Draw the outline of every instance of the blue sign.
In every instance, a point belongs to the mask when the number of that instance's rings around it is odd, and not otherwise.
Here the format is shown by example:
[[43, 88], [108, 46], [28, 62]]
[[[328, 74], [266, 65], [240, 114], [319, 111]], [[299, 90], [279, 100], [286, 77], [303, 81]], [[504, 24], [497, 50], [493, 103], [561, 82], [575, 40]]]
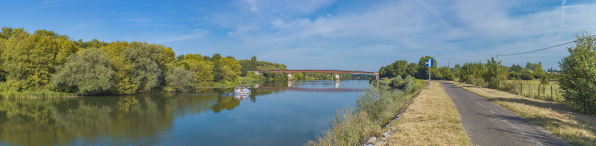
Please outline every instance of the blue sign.
[[434, 65], [433, 59], [426, 59], [426, 67], [433, 67]]

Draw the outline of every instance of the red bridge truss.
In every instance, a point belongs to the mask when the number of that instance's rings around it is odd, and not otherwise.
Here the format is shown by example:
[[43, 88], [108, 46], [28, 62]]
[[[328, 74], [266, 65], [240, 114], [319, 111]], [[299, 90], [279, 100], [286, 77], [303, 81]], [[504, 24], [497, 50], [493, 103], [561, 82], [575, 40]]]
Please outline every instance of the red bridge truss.
[[299, 69], [295, 70], [267, 70], [255, 71], [253, 72], [260, 73], [294, 73], [313, 72], [328, 73], [337, 74], [351, 73], [364, 74], [374, 74], [377, 72], [366, 71], [362, 71], [344, 70], [325, 70], [307, 69]]

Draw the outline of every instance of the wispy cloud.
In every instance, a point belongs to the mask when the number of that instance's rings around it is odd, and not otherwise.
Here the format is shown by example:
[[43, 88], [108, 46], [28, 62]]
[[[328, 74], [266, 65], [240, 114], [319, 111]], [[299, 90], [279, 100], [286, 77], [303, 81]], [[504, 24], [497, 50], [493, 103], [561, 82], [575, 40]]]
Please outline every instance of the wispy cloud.
[[192, 31], [190, 32], [192, 33], [186, 35], [178, 36], [172, 38], [160, 40], [155, 42], [156, 43], [165, 43], [178, 41], [187, 40], [192, 40], [200, 38], [202, 38], [209, 35], [209, 32], [205, 30], [201, 29], [196, 29]]
[[451, 31], [453, 32], [452, 26], [447, 23], [442, 17], [440, 12], [438, 10], [431, 6], [426, 3], [426, 1], [422, 0], [415, 0], [419, 3], [427, 10], [431, 12], [441, 23], [442, 24], [446, 27]]

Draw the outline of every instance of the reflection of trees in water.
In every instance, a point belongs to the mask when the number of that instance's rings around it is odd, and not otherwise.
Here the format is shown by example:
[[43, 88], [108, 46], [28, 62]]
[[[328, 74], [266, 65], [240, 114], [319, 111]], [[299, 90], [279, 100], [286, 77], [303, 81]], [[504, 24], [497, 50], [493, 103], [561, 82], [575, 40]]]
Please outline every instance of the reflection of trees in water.
[[[180, 93], [147, 94], [107, 97], [93, 97], [26, 100], [0, 100], [0, 140], [9, 144], [38, 145], [74, 145], [75, 140], [82, 142], [96, 142], [85, 144], [131, 145], [145, 145], [158, 144], [171, 138], [172, 124], [175, 119], [180, 117], [199, 114], [210, 111], [218, 113], [222, 110], [231, 110], [239, 106], [240, 101], [231, 96], [223, 96], [219, 93], [232, 92], [233, 88], [228, 89], [218, 89], [212, 90], [215, 94], [195, 96]], [[281, 91], [252, 89], [251, 101], [256, 102], [256, 96], [275, 93]]]
[[214, 113], [218, 113], [222, 110], [231, 110], [240, 105], [240, 100], [235, 100], [233, 96], [219, 96], [217, 100], [218, 103], [212, 106], [211, 107]]
[[[10, 144], [39, 145], [73, 145], [74, 140], [78, 138], [84, 140], [91, 140], [101, 144], [119, 145], [124, 144], [143, 145], [149, 142], [156, 144], [168, 139], [171, 131], [171, 121], [173, 118], [173, 111], [176, 106], [155, 102], [151, 99], [161, 97], [150, 97], [146, 95], [141, 95], [137, 96], [111, 97], [97, 97], [62, 99], [24, 100], [0, 100], [0, 115], [7, 115], [0, 118], [0, 141], [4, 141]], [[159, 105], [166, 108], [158, 109]], [[109, 100], [102, 100], [110, 98]]]

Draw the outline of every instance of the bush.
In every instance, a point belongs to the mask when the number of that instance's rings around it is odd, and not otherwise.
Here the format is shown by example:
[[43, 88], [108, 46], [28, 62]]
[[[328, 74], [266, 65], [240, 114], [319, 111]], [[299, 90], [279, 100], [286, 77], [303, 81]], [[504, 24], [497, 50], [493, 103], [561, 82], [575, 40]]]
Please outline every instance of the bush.
[[396, 88], [397, 88], [403, 84], [403, 78], [402, 80], [401, 76], [396, 76], [398, 77], [393, 78], [391, 83], [391, 87]]
[[591, 37], [585, 33], [582, 38], [576, 35], [577, 40], [574, 47], [568, 48], [570, 55], [563, 58], [559, 64], [562, 73], [559, 82], [560, 88], [567, 91], [564, 94], [565, 100], [569, 102], [574, 110], [581, 113], [595, 115], [596, 111], [596, 37]]
[[95, 48], [81, 50], [72, 55], [68, 57], [68, 62], [62, 66], [58, 66], [57, 69], [58, 73], [52, 77], [53, 86], [59, 88], [63, 85], [77, 89], [77, 94], [96, 94], [105, 91], [109, 90], [113, 85], [112, 76], [114, 73], [111, 69], [109, 60], [103, 51]]
[[379, 90], [379, 97], [373, 86], [368, 86], [365, 92], [356, 100], [357, 106], [356, 108], [352, 108], [348, 107], [337, 111], [330, 122], [331, 129], [327, 131], [324, 131], [322, 136], [317, 136], [317, 141], [309, 141], [306, 145], [362, 145], [366, 139], [372, 136], [380, 136], [382, 133], [382, 126], [388, 123], [407, 102], [413, 96], [405, 92], [406, 90], [415, 91], [425, 86], [423, 80], [416, 80], [412, 77], [408, 75], [402, 84], [403, 90], [398, 89], [390, 90]]
[[189, 89], [192, 87], [190, 86], [192, 81], [195, 77], [195, 73], [193, 71], [187, 70], [180, 68], [175, 68], [166, 74], [166, 78], [165, 79], [170, 87], [171, 87], [175, 90], [179, 91]]

